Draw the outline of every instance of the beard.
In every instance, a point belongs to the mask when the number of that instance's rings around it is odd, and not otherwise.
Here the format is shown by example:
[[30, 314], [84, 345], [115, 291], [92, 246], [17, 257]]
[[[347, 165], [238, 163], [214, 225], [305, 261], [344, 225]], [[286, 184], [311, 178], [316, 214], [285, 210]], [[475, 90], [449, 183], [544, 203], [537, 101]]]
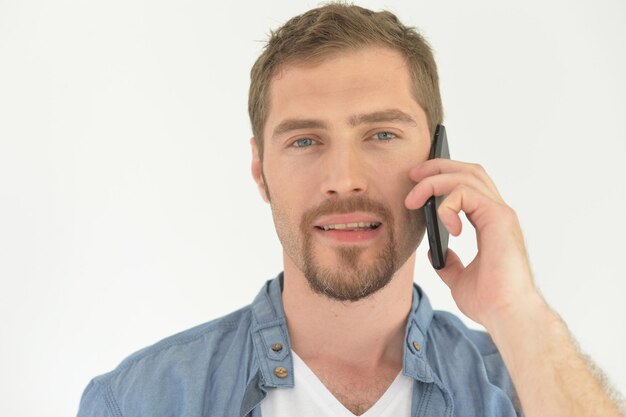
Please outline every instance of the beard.
[[[279, 238], [287, 254], [302, 272], [312, 290], [317, 293], [338, 301], [358, 301], [371, 295], [383, 288], [391, 281], [397, 271], [407, 260], [419, 245], [424, 233], [423, 210], [413, 211], [405, 209], [400, 220], [400, 237], [395, 234], [397, 220], [386, 206], [363, 196], [359, 196], [341, 200], [327, 200], [319, 206], [304, 213], [299, 226], [299, 237], [294, 232], [294, 227], [289, 225], [285, 213], [273, 206], [273, 214]], [[340, 246], [333, 249], [337, 262], [331, 267], [323, 265], [314, 246], [314, 221], [323, 215], [348, 213], [357, 211], [370, 212], [379, 217], [384, 229], [385, 236], [381, 236], [384, 241], [377, 244], [382, 248], [372, 256], [365, 257], [366, 246]]]
[[311, 252], [305, 247], [303, 273], [312, 289], [317, 293], [339, 301], [357, 301], [369, 296], [386, 286], [392, 279], [400, 265], [394, 247], [390, 244], [385, 247], [369, 265], [360, 263], [362, 248], [336, 248], [336, 255], [341, 265], [335, 268], [323, 267]]

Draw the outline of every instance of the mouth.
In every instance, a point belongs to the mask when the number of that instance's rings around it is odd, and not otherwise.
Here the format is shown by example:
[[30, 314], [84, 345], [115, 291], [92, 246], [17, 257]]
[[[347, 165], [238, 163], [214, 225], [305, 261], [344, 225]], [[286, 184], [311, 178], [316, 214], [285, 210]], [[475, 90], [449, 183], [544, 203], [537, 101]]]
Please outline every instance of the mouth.
[[348, 232], [357, 232], [370, 231], [378, 229], [383, 223], [377, 222], [353, 222], [351, 223], [343, 223], [323, 225], [316, 225], [315, 228], [319, 229], [324, 231], [337, 230]]
[[383, 223], [373, 216], [365, 213], [352, 213], [348, 214], [331, 216], [323, 218], [314, 225], [315, 230], [317, 235], [333, 244], [343, 243], [348, 244], [369, 243], [375, 239], [380, 234], [383, 227]]

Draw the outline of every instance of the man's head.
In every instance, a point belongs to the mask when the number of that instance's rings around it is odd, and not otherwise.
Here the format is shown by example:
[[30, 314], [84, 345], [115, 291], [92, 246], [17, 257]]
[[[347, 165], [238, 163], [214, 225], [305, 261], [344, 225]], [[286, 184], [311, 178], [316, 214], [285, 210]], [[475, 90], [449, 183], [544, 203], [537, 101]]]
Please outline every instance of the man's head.
[[413, 254], [424, 234], [423, 213], [407, 210], [402, 203], [413, 185], [408, 176], [408, 170], [428, 158], [432, 131], [442, 116], [435, 65], [430, 50], [419, 35], [401, 25], [390, 12], [374, 13], [358, 7], [333, 4], [309, 12], [290, 21], [273, 35], [266, 50], [253, 67], [249, 107], [254, 131], [252, 172], [262, 195], [271, 205], [277, 232], [284, 249], [286, 271], [291, 267], [304, 275], [315, 291], [339, 300], [358, 300], [384, 287]]
[[426, 113], [430, 132], [443, 120], [443, 111], [439, 89], [437, 68], [431, 49], [426, 41], [414, 28], [405, 26], [391, 13], [387, 11], [375, 12], [358, 6], [338, 3], [331, 3], [302, 14], [291, 19], [277, 30], [272, 32], [264, 50], [255, 63], [251, 71], [248, 108], [254, 137], [262, 160], [264, 147], [263, 129], [272, 104], [268, 94], [272, 78], [278, 74], [284, 66], [295, 62], [315, 64], [331, 55], [350, 50], [354, 51], [369, 46], [384, 46], [399, 51], [405, 59], [410, 72], [414, 97]]

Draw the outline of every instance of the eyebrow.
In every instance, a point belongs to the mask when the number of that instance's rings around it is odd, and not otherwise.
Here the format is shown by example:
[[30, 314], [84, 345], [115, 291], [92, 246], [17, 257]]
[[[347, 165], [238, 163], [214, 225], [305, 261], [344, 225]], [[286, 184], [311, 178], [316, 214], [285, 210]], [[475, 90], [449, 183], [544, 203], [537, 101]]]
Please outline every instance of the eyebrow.
[[[386, 122], [399, 122], [409, 124], [413, 126], [417, 126], [415, 120], [408, 114], [398, 109], [387, 109], [385, 110], [351, 116], [348, 120], [349, 124], [354, 127], [362, 124]], [[328, 125], [321, 120], [315, 119], [286, 119], [279, 124], [274, 130], [272, 135], [273, 137], [284, 134], [291, 131], [302, 129], [327, 129]]]
[[413, 118], [408, 114], [398, 109], [388, 109], [386, 110], [352, 116], [349, 120], [350, 126], [356, 126], [360, 124], [388, 122], [400, 122], [409, 124], [417, 127], [417, 124]]
[[295, 130], [304, 129], [327, 129], [327, 125], [323, 121], [314, 119], [288, 119], [283, 121], [274, 129], [273, 133], [273, 137]]

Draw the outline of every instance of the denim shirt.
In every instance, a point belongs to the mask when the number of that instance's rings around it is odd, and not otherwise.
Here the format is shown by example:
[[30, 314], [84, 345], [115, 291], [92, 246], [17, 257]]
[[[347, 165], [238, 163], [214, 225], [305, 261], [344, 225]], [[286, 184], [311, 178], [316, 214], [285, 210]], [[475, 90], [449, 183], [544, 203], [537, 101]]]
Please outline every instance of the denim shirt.
[[[115, 370], [93, 379], [83, 392], [78, 417], [163, 417], [167, 416], [244, 417], [261, 417], [260, 404], [269, 390], [294, 387], [292, 355], [282, 303], [282, 273], [276, 278], [267, 282], [251, 305], [230, 314], [165, 339], [128, 357]], [[510, 378], [493, 342], [486, 333], [468, 329], [459, 319], [450, 313], [433, 311], [427, 296], [414, 284], [412, 308], [407, 321], [404, 343], [403, 374], [414, 379], [411, 415], [423, 417], [438, 416], [503, 416], [521, 416]]]

